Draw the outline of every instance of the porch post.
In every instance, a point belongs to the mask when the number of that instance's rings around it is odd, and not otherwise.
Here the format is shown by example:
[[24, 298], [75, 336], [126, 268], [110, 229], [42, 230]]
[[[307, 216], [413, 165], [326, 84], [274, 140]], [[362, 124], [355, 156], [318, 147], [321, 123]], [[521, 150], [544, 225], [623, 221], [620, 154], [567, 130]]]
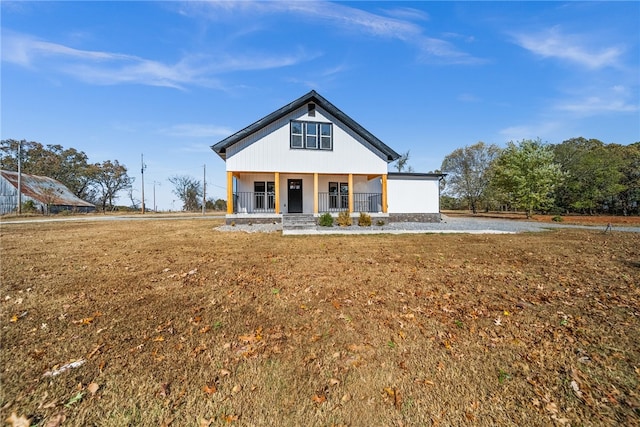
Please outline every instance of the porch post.
[[278, 214], [280, 213], [279, 207], [280, 207], [279, 183], [279, 172], [275, 172], [274, 174], [275, 186], [275, 213]]
[[387, 174], [383, 174], [382, 177], [382, 212], [384, 213], [388, 213], [387, 200]]
[[318, 213], [318, 173], [314, 173], [314, 204], [313, 213], [316, 214]]
[[348, 188], [349, 186], [348, 193], [348, 200], [349, 214], [353, 213], [354, 204], [353, 195], [353, 174], [350, 173], [348, 176]]
[[227, 214], [233, 214], [234, 207], [233, 198], [233, 172], [229, 171], [227, 171]]

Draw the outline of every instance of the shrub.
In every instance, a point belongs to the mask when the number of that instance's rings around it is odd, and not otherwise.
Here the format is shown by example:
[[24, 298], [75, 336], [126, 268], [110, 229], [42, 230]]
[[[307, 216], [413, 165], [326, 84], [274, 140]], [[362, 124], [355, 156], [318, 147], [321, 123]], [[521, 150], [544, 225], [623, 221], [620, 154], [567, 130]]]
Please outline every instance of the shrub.
[[352, 224], [352, 220], [350, 215], [348, 211], [341, 211], [338, 216], [337, 221], [338, 225], [343, 226], [351, 226]]
[[378, 219], [376, 223], [377, 225], [378, 226], [383, 226], [385, 225], [385, 221], [381, 219], [379, 219], [379, 221]]
[[563, 222], [563, 218], [559, 215], [555, 215], [557, 216], [552, 217], [552, 221], [557, 222]]
[[22, 213], [36, 213], [38, 210], [33, 200], [26, 200], [22, 205], [22, 210], [21, 208]]
[[360, 212], [360, 215], [358, 221], [358, 225], [361, 226], [371, 226], [372, 222], [371, 217], [370, 215], [364, 212]]
[[332, 227], [333, 225], [334, 220], [332, 216], [329, 212], [327, 212], [322, 214], [319, 218], [319, 225], [323, 227]]

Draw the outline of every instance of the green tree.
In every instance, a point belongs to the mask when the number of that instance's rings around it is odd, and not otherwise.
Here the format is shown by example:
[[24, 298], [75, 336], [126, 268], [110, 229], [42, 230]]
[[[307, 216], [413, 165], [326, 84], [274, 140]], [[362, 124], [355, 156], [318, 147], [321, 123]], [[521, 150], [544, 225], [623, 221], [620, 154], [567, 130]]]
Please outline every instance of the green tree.
[[112, 209], [114, 200], [117, 199], [117, 192], [131, 188], [134, 179], [128, 176], [126, 166], [120, 165], [118, 161], [112, 161], [108, 160], [101, 163], [95, 164], [95, 184], [98, 191], [98, 199], [103, 212], [106, 211], [107, 203]]
[[542, 143], [539, 139], [535, 140], [523, 140], [517, 143], [509, 142], [496, 161], [494, 172], [494, 181], [497, 187], [506, 193], [514, 205], [525, 210], [528, 218], [533, 214], [534, 210], [547, 208], [553, 203], [553, 191], [562, 178], [562, 173], [558, 164], [554, 163], [554, 154], [551, 147]]
[[51, 145], [43, 146], [40, 142], [9, 139], [0, 141], [0, 151], [2, 155], [0, 166], [3, 170], [17, 171], [17, 161], [18, 145], [22, 143], [22, 171], [29, 174], [45, 176], [58, 180], [66, 186], [79, 198], [90, 201], [95, 201], [93, 185], [96, 171], [93, 165], [89, 164], [87, 155], [83, 152], [72, 148], [66, 149], [59, 145]]
[[565, 181], [556, 190], [557, 204], [564, 209], [584, 212], [592, 214], [598, 210], [603, 210], [604, 204], [610, 205], [624, 188], [621, 182], [624, 176], [622, 171], [623, 165], [623, 159], [622, 152], [596, 139], [586, 139], [581, 137], [567, 140], [560, 144], [553, 147], [555, 161], [559, 164], [566, 177]]
[[480, 201], [486, 198], [490, 182], [490, 171], [493, 163], [500, 153], [500, 148], [492, 144], [487, 146], [483, 141], [476, 144], [457, 149], [445, 157], [440, 168], [447, 174], [445, 191], [448, 195], [455, 196], [466, 200], [471, 207], [473, 213], [477, 213], [477, 208]]
[[622, 176], [619, 182], [621, 189], [614, 199], [620, 209], [617, 212], [627, 215], [632, 214], [640, 214], [640, 142], [636, 142], [626, 146], [615, 144], [610, 144], [607, 148], [615, 152], [620, 161], [620, 170]]
[[226, 211], [227, 207], [226, 200], [222, 199], [209, 198], [206, 202], [206, 209], [209, 210], [222, 211]]
[[195, 211], [201, 208], [200, 200], [203, 194], [203, 190], [201, 182], [191, 177], [184, 175], [177, 175], [172, 177], [168, 178], [169, 182], [173, 184], [174, 188], [173, 192], [183, 203], [183, 210], [188, 211]]

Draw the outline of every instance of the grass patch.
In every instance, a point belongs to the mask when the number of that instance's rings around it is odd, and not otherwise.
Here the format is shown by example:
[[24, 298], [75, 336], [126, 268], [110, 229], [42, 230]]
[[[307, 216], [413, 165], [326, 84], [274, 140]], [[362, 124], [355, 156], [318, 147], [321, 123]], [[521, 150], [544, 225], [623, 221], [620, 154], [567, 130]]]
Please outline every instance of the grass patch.
[[[279, 234], [221, 233], [212, 229], [223, 220], [186, 220], [5, 224], [0, 228], [2, 346], [0, 350], [0, 403], [2, 420], [14, 412], [42, 425], [62, 414], [67, 426], [176, 425], [264, 425], [550, 425], [562, 421], [570, 424], [635, 425], [639, 420], [640, 352], [640, 289], [638, 284], [639, 234], [570, 230], [514, 235], [395, 235], [283, 237]], [[42, 376], [79, 359], [86, 363], [53, 376]]]

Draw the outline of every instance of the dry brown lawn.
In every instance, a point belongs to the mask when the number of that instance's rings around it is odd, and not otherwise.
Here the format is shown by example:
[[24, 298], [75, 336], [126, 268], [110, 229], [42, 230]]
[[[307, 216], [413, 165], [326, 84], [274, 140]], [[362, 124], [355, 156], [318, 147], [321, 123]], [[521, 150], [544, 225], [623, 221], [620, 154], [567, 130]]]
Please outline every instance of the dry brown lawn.
[[[510, 235], [444, 235], [284, 236], [273, 234], [222, 233], [214, 229], [222, 220], [173, 220], [11, 224], [1, 225], [2, 310], [0, 415], [13, 421], [29, 418], [32, 425], [96, 426], [255, 426], [574, 425], [640, 425], [640, 234], [578, 230]], [[73, 361], [80, 365], [52, 375]]]

